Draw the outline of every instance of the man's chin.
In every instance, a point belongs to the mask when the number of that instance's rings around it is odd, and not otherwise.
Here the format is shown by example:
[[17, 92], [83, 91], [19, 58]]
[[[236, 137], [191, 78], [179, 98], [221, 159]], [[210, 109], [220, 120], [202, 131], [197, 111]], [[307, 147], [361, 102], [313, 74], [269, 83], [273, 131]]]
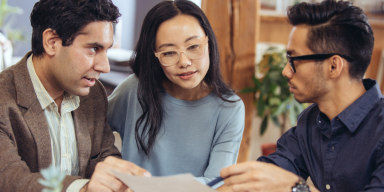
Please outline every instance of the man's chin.
[[299, 103], [301, 104], [304, 103], [308, 103], [304, 98], [300, 98], [299, 96], [294, 95], [294, 99]]
[[82, 88], [78, 90], [73, 90], [75, 91], [69, 92], [77, 96], [86, 96], [88, 95], [90, 91], [90, 87], [86, 87], [88, 88]]

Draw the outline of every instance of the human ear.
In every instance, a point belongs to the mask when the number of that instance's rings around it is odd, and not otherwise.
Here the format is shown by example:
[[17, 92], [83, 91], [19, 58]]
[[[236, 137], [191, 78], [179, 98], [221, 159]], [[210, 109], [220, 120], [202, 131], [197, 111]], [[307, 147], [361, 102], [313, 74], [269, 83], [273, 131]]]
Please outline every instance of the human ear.
[[331, 62], [329, 66], [329, 70], [330, 76], [331, 78], [335, 78], [339, 77], [345, 65], [345, 62], [340, 56], [336, 55], [331, 58]]
[[50, 28], [44, 31], [42, 35], [43, 46], [46, 54], [50, 56], [54, 56], [58, 48], [58, 45], [61, 45], [61, 40], [56, 32]]

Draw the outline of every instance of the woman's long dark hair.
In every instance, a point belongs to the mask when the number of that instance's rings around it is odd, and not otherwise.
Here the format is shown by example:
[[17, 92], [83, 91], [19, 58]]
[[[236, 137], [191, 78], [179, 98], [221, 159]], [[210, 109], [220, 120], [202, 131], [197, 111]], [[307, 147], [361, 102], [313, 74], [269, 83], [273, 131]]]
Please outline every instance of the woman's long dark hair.
[[[220, 61], [218, 47], [215, 35], [207, 18], [200, 8], [192, 2], [185, 0], [176, 0], [174, 1], [164, 1], [156, 5], [149, 11], [144, 19], [138, 43], [137, 43], [134, 54], [131, 59], [131, 67], [136, 76], [139, 78], [138, 89], [138, 100], [142, 108], [143, 114], [138, 119], [135, 126], [135, 135], [137, 147], [149, 157], [151, 151], [156, 140], [156, 137], [159, 132], [163, 117], [162, 95], [165, 91], [162, 85], [163, 80], [167, 78], [162, 70], [160, 62], [154, 54], [155, 50], [155, 44], [158, 27], [164, 22], [178, 15], [189, 15], [195, 17], [198, 21], [208, 37], [210, 65], [207, 73], [203, 80], [212, 90], [215, 94], [223, 100], [229, 102], [235, 102], [222, 97], [225, 96], [235, 95], [234, 90], [229, 87], [223, 80], [220, 69]], [[139, 126], [144, 123], [143, 129], [140, 131]]]

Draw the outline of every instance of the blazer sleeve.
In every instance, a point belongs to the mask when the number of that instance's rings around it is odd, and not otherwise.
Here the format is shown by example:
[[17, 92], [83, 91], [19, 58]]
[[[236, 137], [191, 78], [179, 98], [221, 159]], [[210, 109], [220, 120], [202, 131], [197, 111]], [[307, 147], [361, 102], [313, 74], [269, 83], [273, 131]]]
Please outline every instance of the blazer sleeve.
[[109, 156], [113, 156], [119, 158], [121, 158], [121, 154], [118, 150], [116, 146], [114, 145], [115, 141], [115, 138], [113, 134], [113, 131], [108, 123], [108, 115], [107, 117], [108, 109], [108, 100], [105, 89], [104, 88], [102, 84], [100, 82], [100, 86], [101, 86], [104, 98], [103, 98], [105, 106], [102, 116], [104, 119], [104, 125], [102, 132], [102, 145], [100, 154], [101, 156], [100, 161], [102, 161]]
[[[105, 160], [109, 156], [113, 156], [121, 159], [121, 154], [117, 148], [114, 144], [115, 142], [115, 138], [111, 129], [108, 123], [107, 117], [108, 103], [107, 96], [103, 86], [100, 82], [97, 82], [97, 88], [95, 84], [93, 95], [89, 95], [92, 101], [89, 105], [93, 105], [92, 109], [97, 115], [93, 117], [94, 119], [94, 126], [93, 130], [89, 130], [90, 132], [92, 142], [92, 147], [89, 161], [86, 169], [85, 178], [90, 179], [94, 171], [96, 164]], [[89, 110], [83, 110], [85, 114]], [[100, 97], [101, 98], [95, 99], [96, 97]], [[102, 95], [102, 99], [100, 96]]]
[[[40, 191], [45, 187], [38, 183], [38, 180], [42, 178], [42, 175], [38, 172], [32, 173], [26, 162], [22, 160], [18, 153], [18, 149], [13, 138], [12, 134], [7, 133], [4, 128], [4, 122], [0, 121], [0, 188], [2, 192], [27, 191]], [[63, 182], [63, 190], [67, 187], [75, 180], [82, 177], [76, 176], [66, 176]]]

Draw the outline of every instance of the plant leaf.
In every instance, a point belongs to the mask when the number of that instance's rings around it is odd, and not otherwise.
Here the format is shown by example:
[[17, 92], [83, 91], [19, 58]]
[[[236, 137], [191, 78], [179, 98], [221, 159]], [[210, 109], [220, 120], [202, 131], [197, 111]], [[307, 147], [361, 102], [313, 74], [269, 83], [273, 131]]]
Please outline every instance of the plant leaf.
[[258, 90], [260, 88], [261, 84], [260, 80], [258, 79], [254, 76], [252, 76], [252, 79], [255, 86], [255, 89]]
[[267, 73], [269, 69], [270, 57], [272, 55], [268, 54], [264, 54], [263, 57], [263, 58], [258, 64], [259, 71], [262, 75], [263, 74]]
[[277, 106], [282, 103], [281, 102], [281, 101], [279, 97], [273, 96], [269, 98], [269, 103], [267, 103], [271, 106]]
[[278, 116], [271, 116], [271, 118], [273, 122], [276, 126], [281, 127], [281, 125], [277, 117]]
[[261, 137], [265, 132], [268, 124], [268, 115], [265, 115], [265, 116], [262, 122], [260, 129], [260, 133]]
[[295, 126], [296, 124], [296, 117], [294, 108], [293, 104], [294, 106], [293, 100], [295, 99], [291, 100], [290, 104], [289, 113], [289, 118], [291, 125], [291, 126]]
[[13, 42], [16, 41], [26, 41], [26, 39], [22, 31], [20, 30], [9, 30], [7, 31], [8, 39]]
[[257, 113], [259, 117], [262, 117], [264, 113], [265, 109], [265, 105], [266, 105], [265, 101], [263, 100], [263, 96], [260, 94], [257, 105]]
[[304, 109], [302, 105], [303, 104], [301, 104], [295, 100], [294, 101], [297, 111], [297, 117]]
[[287, 110], [287, 106], [286, 106], [289, 101], [289, 99], [287, 99], [281, 103], [278, 107], [278, 108], [273, 115], [276, 116], [280, 115], [281, 114], [285, 111]]
[[39, 183], [44, 186], [49, 187], [53, 187], [49, 181], [41, 179], [39, 179], [38, 182]]
[[4, 22], [6, 18], [12, 14], [22, 14], [23, 12], [23, 10], [21, 8], [10, 6], [7, 4], [7, 0], [2, 0], [0, 6], [0, 27], [3, 27]]
[[271, 79], [274, 81], [278, 81], [281, 77], [282, 75], [280, 71], [271, 71], [269, 74]]

